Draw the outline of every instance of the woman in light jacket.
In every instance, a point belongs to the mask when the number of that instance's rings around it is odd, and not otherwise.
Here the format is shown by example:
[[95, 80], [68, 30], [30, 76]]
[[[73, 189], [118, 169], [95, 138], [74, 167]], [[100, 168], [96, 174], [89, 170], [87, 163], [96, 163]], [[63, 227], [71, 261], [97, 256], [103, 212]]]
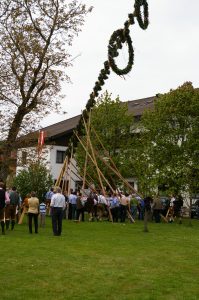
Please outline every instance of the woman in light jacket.
[[35, 192], [31, 192], [31, 198], [28, 199], [28, 203], [29, 207], [28, 210], [29, 226], [29, 233], [33, 234], [32, 233], [32, 219], [34, 219], [35, 234], [36, 233], [38, 233], [38, 223], [39, 207], [39, 200], [36, 196]]

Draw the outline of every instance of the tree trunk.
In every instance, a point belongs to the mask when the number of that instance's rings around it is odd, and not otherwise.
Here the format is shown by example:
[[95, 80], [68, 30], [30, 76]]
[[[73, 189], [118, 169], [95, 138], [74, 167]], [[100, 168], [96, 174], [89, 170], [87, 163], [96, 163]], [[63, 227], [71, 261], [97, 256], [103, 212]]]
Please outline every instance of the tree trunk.
[[9, 173], [9, 168], [7, 164], [3, 161], [1, 161], [0, 164], [0, 181], [6, 182], [7, 177]]
[[12, 158], [11, 152], [13, 151], [13, 148], [6, 143], [5, 143], [2, 148], [1, 151], [0, 168], [0, 178], [3, 182], [7, 183], [6, 182], [8, 175], [9, 175], [14, 172], [15, 174], [16, 166], [16, 160]]

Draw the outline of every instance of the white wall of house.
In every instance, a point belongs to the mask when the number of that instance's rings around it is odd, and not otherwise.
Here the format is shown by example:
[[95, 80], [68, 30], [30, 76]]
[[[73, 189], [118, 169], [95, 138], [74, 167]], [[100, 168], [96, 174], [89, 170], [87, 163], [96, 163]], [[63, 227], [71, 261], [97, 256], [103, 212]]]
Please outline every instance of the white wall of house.
[[[67, 147], [61, 146], [49, 145], [45, 145], [42, 150], [42, 151], [40, 155], [41, 160], [45, 163], [54, 181], [58, 179], [63, 166], [64, 157]], [[38, 159], [38, 155], [37, 150], [35, 147], [28, 147], [26, 148], [20, 148], [17, 153], [17, 161], [16, 176], [21, 170], [29, 168], [28, 167], [29, 163], [37, 160]], [[65, 174], [63, 179], [68, 180], [70, 183], [70, 187], [74, 190], [76, 187], [76, 182], [81, 180], [78, 175], [77, 173], [76, 166], [76, 161], [72, 158], [72, 162], [69, 167], [68, 174]], [[56, 156], [60, 156], [58, 160]], [[63, 161], [62, 160], [61, 158], [63, 158]], [[71, 178], [70, 180], [68, 179]]]
[[63, 166], [63, 162], [57, 162], [57, 152], [59, 151], [65, 153], [67, 147], [61, 146], [49, 146], [51, 147], [49, 155], [49, 161], [51, 173], [53, 177], [54, 181], [56, 179], [58, 179], [60, 173]]
[[[54, 180], [57, 180], [59, 177], [61, 170], [63, 166], [63, 163], [57, 161], [58, 153], [62, 152], [65, 153], [67, 148], [68, 147], [60, 146], [52, 146], [50, 152], [50, 165], [51, 173], [53, 177]], [[66, 180], [64, 181], [69, 181], [70, 187], [71, 189], [75, 190], [77, 181], [80, 181], [80, 179], [77, 173], [76, 164], [76, 162], [73, 158], [71, 164], [69, 164], [68, 169], [68, 171], [64, 174], [62, 179]]]
[[[22, 148], [18, 149], [17, 154], [17, 161], [16, 176], [21, 170], [26, 169], [27, 169], [30, 163], [35, 161], [38, 160], [38, 155], [37, 148], [35, 147], [25, 147], [27, 148]], [[50, 154], [51, 146], [45, 146], [43, 149], [41, 154], [40, 155], [41, 160], [45, 163], [47, 168], [50, 170]]]

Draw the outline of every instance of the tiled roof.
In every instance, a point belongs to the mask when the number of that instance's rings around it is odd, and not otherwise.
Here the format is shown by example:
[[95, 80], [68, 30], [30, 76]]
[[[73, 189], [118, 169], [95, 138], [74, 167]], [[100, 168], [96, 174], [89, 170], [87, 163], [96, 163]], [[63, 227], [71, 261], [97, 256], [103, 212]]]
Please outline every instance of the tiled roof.
[[77, 125], [79, 121], [80, 117], [80, 115], [73, 117], [57, 123], [53, 124], [42, 129], [43, 130], [45, 131], [46, 135], [46, 137], [51, 137], [59, 135], [65, 132], [69, 132], [73, 130]]
[[128, 101], [128, 110], [134, 114], [134, 116], [139, 116], [143, 114], [144, 110], [152, 109], [154, 106], [154, 101], [155, 97], [147, 97], [149, 98], [137, 99], [139, 100]]
[[[48, 138], [58, 136], [62, 134], [71, 132], [77, 125], [79, 121], [80, 117], [80, 115], [73, 117], [65, 120], [46, 127], [42, 129], [46, 132], [46, 137]], [[128, 110], [134, 114], [134, 116], [141, 116], [145, 109], [152, 109], [153, 107], [154, 97], [149, 97], [147, 98], [146, 98], [135, 100], [128, 101]]]

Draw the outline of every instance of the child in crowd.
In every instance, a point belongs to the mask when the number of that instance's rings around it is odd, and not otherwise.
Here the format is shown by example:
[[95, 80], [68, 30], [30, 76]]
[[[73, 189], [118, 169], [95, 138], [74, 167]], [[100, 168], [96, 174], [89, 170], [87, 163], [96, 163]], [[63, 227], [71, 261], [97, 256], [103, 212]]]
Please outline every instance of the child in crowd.
[[40, 204], [39, 208], [40, 212], [40, 227], [45, 227], [46, 210], [46, 205], [43, 200]]

